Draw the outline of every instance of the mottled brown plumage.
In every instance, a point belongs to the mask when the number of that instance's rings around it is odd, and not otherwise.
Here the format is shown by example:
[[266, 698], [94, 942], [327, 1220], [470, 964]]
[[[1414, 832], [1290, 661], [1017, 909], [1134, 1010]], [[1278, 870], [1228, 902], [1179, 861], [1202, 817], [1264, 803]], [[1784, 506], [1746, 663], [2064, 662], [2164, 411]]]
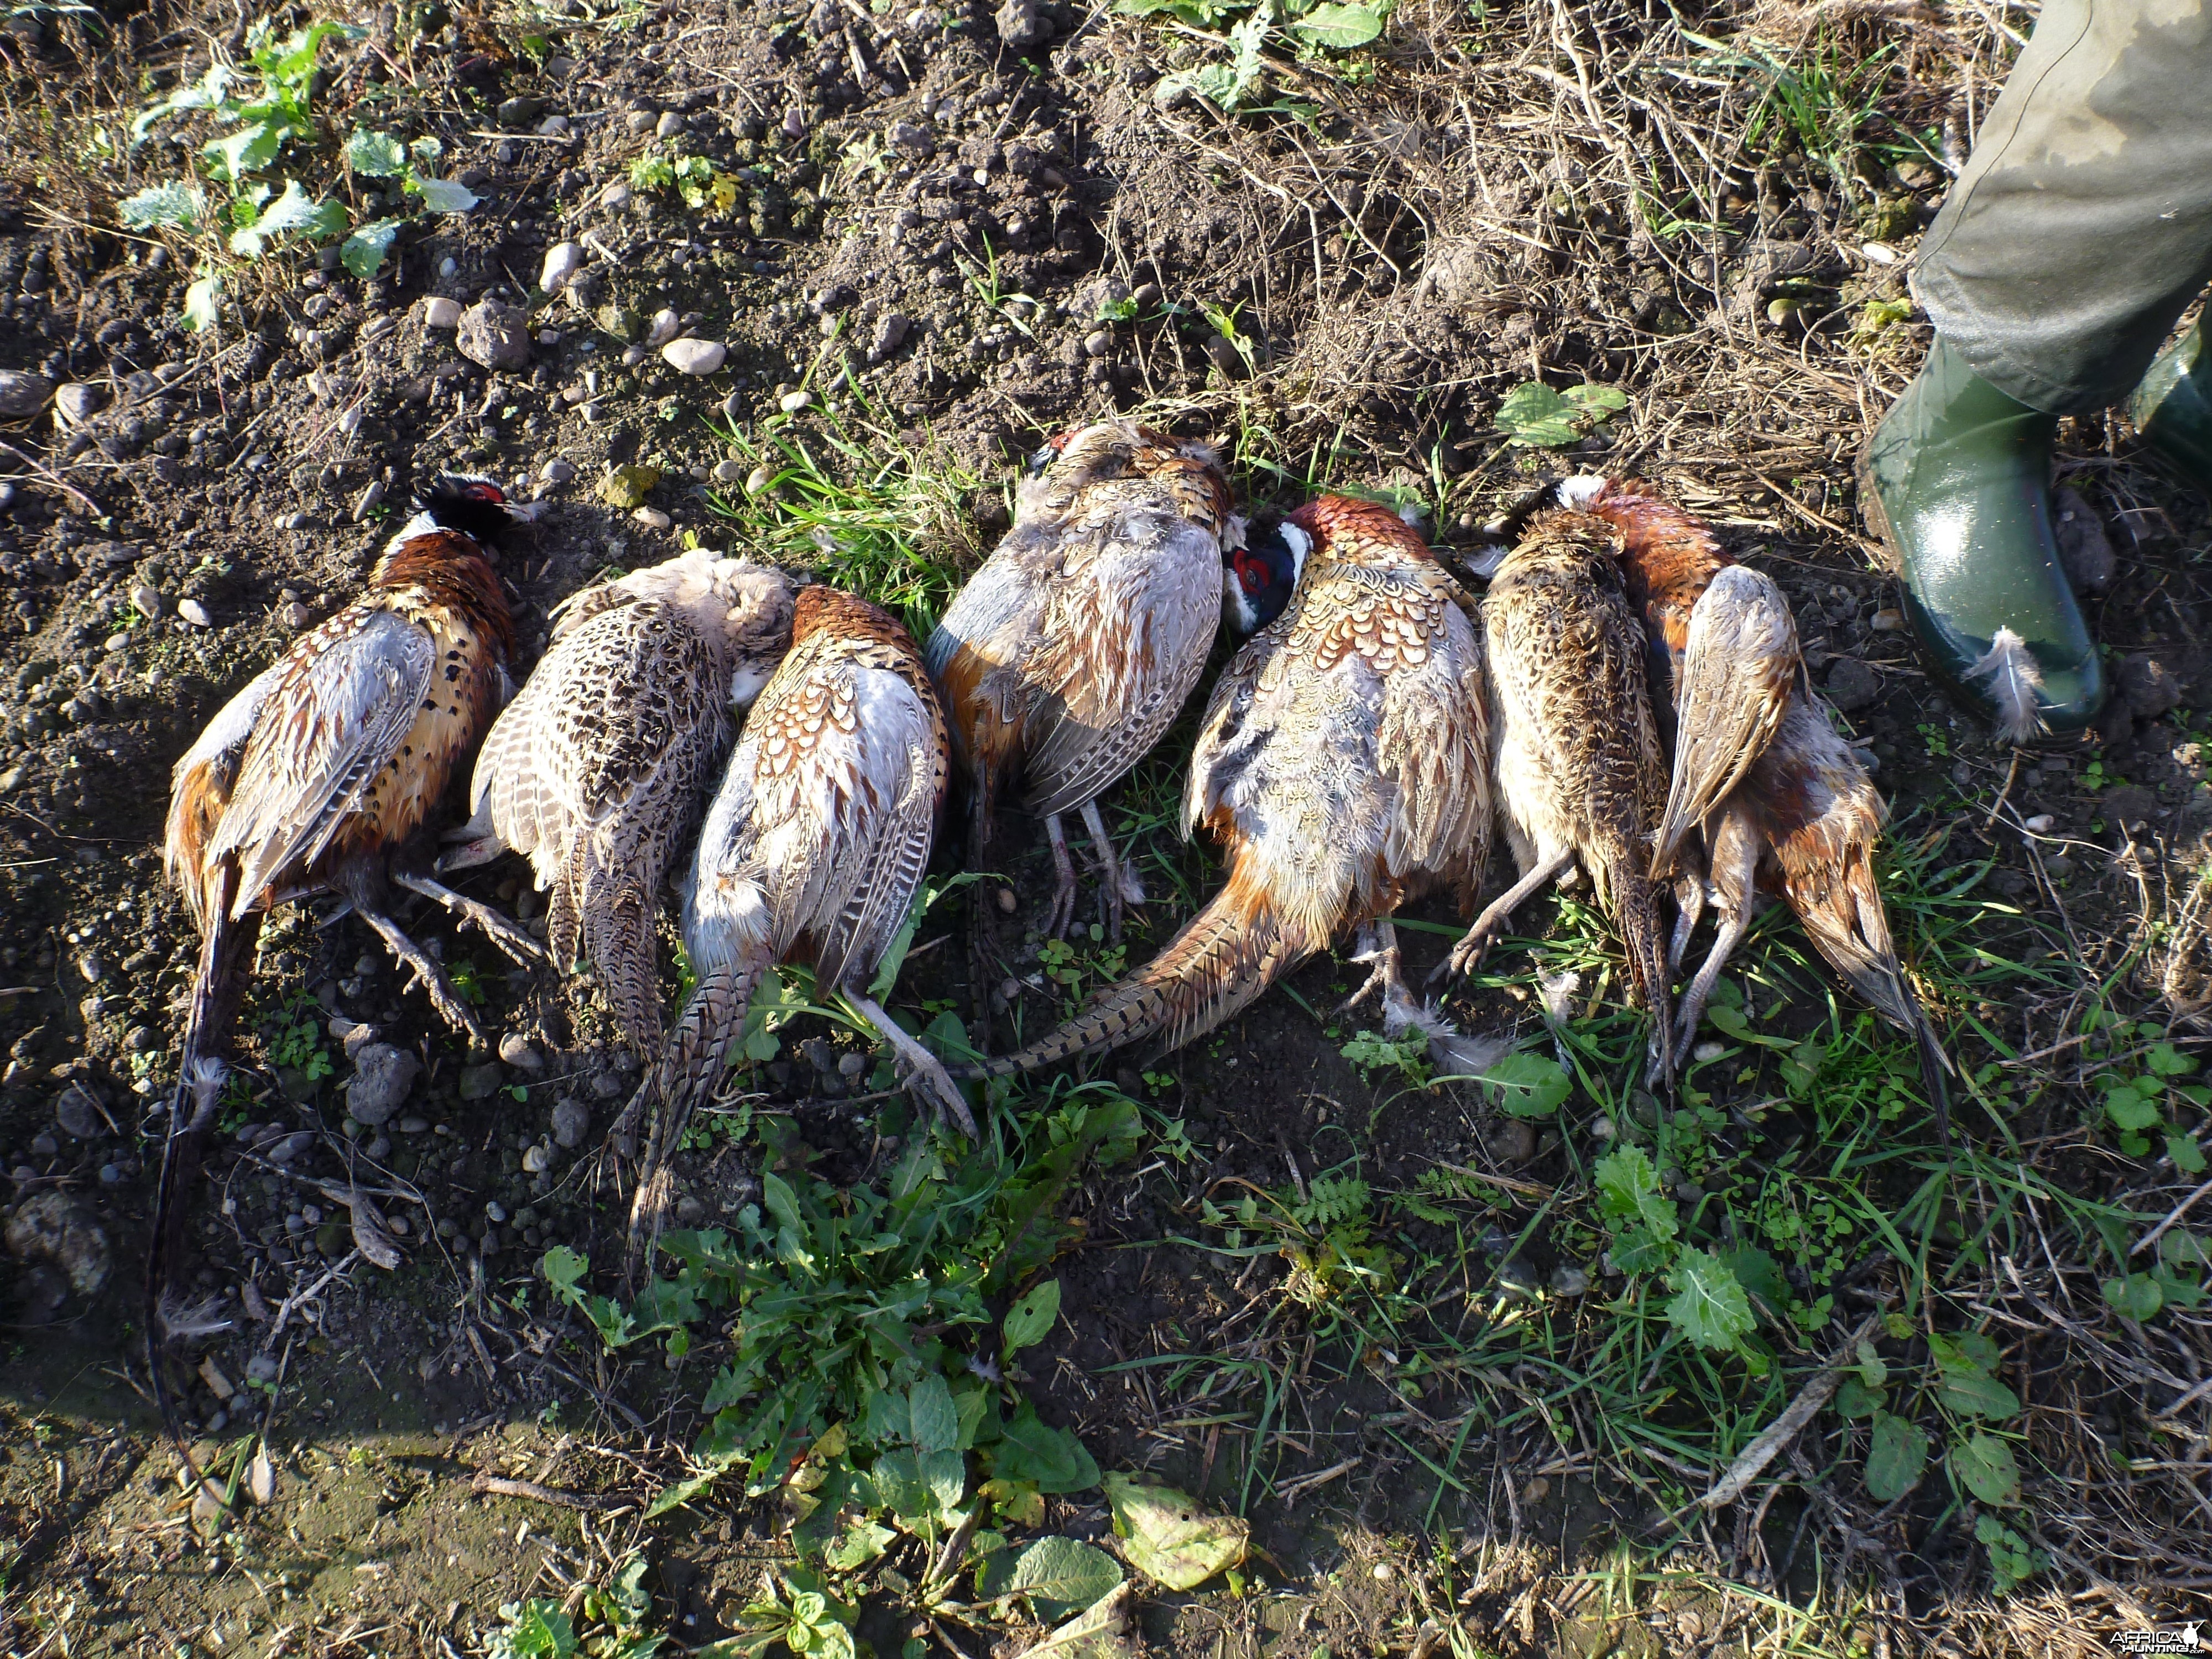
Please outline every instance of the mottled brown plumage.
[[1873, 869], [1873, 851], [1887, 817], [1886, 804], [1811, 692], [1792, 628], [1777, 627], [1772, 612], [1788, 608], [1770, 580], [1734, 562], [1706, 526], [1642, 483], [1588, 477], [1566, 481], [1560, 496], [1615, 530], [1628, 593], [1639, 604], [1660, 665], [1656, 696], [1673, 701], [1678, 727], [1671, 805], [1681, 803], [1681, 830], [1702, 832], [1719, 932], [1707, 958], [1681, 998], [1677, 1048], [1686, 1053], [1717, 978], [1747, 929], [1761, 888], [1780, 894], [1824, 957], [1884, 1018], [1914, 1040], [1926, 1091], [1941, 1116], [1948, 1114], [1947, 1057], [1901, 967]]
[[473, 774], [469, 846], [444, 860], [446, 867], [478, 862], [507, 848], [530, 858], [539, 890], [550, 891], [546, 943], [561, 970], [586, 959], [640, 1057], [658, 1055], [665, 1027], [653, 939], [661, 882], [671, 860], [697, 823], [707, 785], [729, 745], [732, 708], [747, 705], [769, 678], [790, 641], [793, 580], [771, 566], [696, 551], [574, 594], [554, 613], [553, 645], [488, 736]]
[[1291, 608], [1244, 645], [1214, 690], [1190, 766], [1185, 830], [1202, 822], [1226, 851], [1224, 889], [1146, 968], [1097, 995], [1077, 1018], [1036, 1043], [985, 1068], [994, 1075], [1036, 1067], [1091, 1050], [1143, 1042], [1150, 1054], [1166, 1053], [1220, 1024], [1296, 964], [1348, 930], [1361, 930], [1374, 970], [1360, 996], [1380, 990], [1389, 1026], [1445, 1029], [1415, 1004], [1402, 982], [1391, 918], [1401, 902], [1426, 888], [1441, 887], [1470, 910], [1488, 854], [1492, 808], [1481, 642], [1456, 586], [1417, 535], [1385, 507], [1330, 495], [1304, 506], [1287, 521], [1311, 540]]
[[1041, 473], [1021, 486], [1013, 527], [954, 601], [927, 645], [927, 663], [944, 697], [957, 760], [972, 782], [969, 866], [983, 868], [1000, 799], [1018, 787], [1025, 806], [1044, 817], [1059, 878], [1047, 931], [1060, 936], [1073, 920], [1077, 885], [1061, 815], [1079, 811], [1101, 866], [1105, 921], [1118, 938], [1124, 904], [1142, 904], [1145, 890], [1134, 868], [1117, 856], [1096, 805], [1098, 796], [1148, 751], [1173, 721], [1202, 672], [1224, 602], [1223, 554], [1243, 545], [1243, 532], [1215, 452], [1117, 419], [1069, 434]]
[[1666, 951], [1650, 867], [1652, 840], [1665, 806], [1668, 776], [1648, 688], [1642, 623], [1624, 591], [1615, 532], [1603, 520], [1554, 509], [1538, 514], [1492, 578], [1483, 608], [1494, 714], [1494, 788], [1521, 878], [1485, 911], [1452, 953], [1450, 966], [1463, 973], [1478, 963], [1498, 928], [1522, 900], [1578, 865], [1622, 932], [1633, 994], [1654, 1015], [1654, 1050], [1672, 1067]]
[[633, 1250], [655, 1231], [667, 1196], [666, 1165], [696, 1100], [714, 1089], [761, 978], [779, 963], [811, 965], [822, 994], [842, 992], [884, 1038], [914, 1092], [975, 1133], [968, 1106], [940, 1064], [867, 995], [868, 982], [908, 914], [927, 863], [950, 768], [945, 717], [920, 653], [903, 628], [882, 610], [850, 594], [817, 585], [799, 592], [790, 650], [754, 705], [708, 813], [684, 907], [686, 949], [697, 983], [657, 1067], [649, 1073], [625, 1116], [659, 1105], [632, 1218]]
[[221, 1092], [228, 1032], [244, 989], [244, 969], [263, 915], [276, 904], [329, 891], [342, 896], [416, 973], [442, 1016], [481, 1043], [485, 1035], [436, 963], [386, 915], [387, 879], [437, 899], [478, 925], [519, 959], [537, 959], [536, 944], [502, 917], [397, 864], [394, 856], [416, 847], [434, 804], [500, 705], [514, 643], [507, 607], [485, 547], [514, 511], [487, 480], [445, 480], [428, 495], [428, 508], [392, 539], [359, 599], [304, 636], [225, 707], [175, 766], [164, 860], [202, 933], [202, 950], [186, 1016], [157, 1197], [147, 1283], [148, 1334], [158, 1404], [171, 1417], [161, 1352], [173, 1310], [164, 1304], [183, 1238], [184, 1198]]

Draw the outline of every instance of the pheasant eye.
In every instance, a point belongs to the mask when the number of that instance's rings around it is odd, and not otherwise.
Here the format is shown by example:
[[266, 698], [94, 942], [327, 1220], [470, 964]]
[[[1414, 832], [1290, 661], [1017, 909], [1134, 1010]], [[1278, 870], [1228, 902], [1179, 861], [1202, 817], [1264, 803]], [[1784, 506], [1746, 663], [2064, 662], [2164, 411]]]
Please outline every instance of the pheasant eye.
[[1248, 595], [1258, 593], [1266, 583], [1266, 571], [1241, 551], [1235, 558], [1233, 566], [1242, 587]]
[[503, 504], [505, 501], [504, 494], [494, 485], [481, 482], [475, 482], [465, 486], [463, 492], [469, 499], [495, 504]]

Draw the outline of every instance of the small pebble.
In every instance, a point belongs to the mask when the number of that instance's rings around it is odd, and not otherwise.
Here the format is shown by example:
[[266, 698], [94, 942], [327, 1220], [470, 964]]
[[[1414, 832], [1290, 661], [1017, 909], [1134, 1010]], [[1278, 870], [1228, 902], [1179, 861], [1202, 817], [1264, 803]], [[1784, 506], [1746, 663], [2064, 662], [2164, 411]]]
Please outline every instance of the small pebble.
[[775, 467], [763, 464], [757, 466], [745, 477], [744, 487], [748, 495], [759, 495], [768, 491], [774, 486], [777, 474]]
[[671, 527], [672, 521], [669, 514], [658, 509], [648, 507], [639, 507], [630, 515], [634, 521], [651, 528], [665, 531]]
[[1613, 1138], [1617, 1133], [1616, 1125], [1608, 1115], [1601, 1115], [1591, 1122], [1590, 1132], [1592, 1138], [1601, 1140], [1608, 1140]]
[[555, 245], [547, 251], [541, 266], [539, 286], [542, 292], [550, 295], [565, 288], [581, 269], [585, 262], [585, 252], [580, 242], [564, 241]]
[[1377, 1562], [1372, 1569], [1372, 1577], [1377, 1583], [1389, 1583], [1395, 1577], [1395, 1570], [1389, 1562]]
[[522, 1167], [525, 1172], [533, 1175], [540, 1174], [550, 1168], [554, 1161], [554, 1156], [550, 1148], [542, 1144], [534, 1144], [522, 1153]]
[[1902, 631], [1907, 626], [1902, 611], [1893, 608], [1886, 608], [1876, 611], [1870, 620], [1870, 627], [1876, 632], [1887, 633]]
[[538, 471], [540, 481], [553, 484], [563, 484], [574, 479], [578, 471], [571, 462], [559, 457], [552, 457], [543, 463]]
[[580, 1144], [589, 1127], [590, 1117], [588, 1109], [574, 1097], [564, 1097], [555, 1104], [551, 1116], [551, 1128], [555, 1142], [564, 1149], [572, 1149]]
[[165, 603], [160, 590], [148, 584], [141, 583], [131, 589], [129, 597], [133, 606], [144, 617], [150, 620], [158, 619], [163, 612]]
[[811, 394], [808, 392], [802, 390], [784, 394], [779, 400], [778, 406], [781, 411], [786, 414], [795, 414], [807, 409], [812, 402]]
[[676, 338], [681, 331], [682, 324], [680, 315], [672, 309], [665, 308], [655, 314], [649, 325], [646, 337], [642, 343], [649, 349], [657, 349]]
[[1019, 905], [1018, 896], [1012, 888], [1002, 886], [996, 890], [995, 897], [998, 907], [1002, 913], [1010, 915], [1015, 913]]
[[418, 1115], [408, 1115], [400, 1119], [397, 1125], [398, 1131], [403, 1135], [417, 1136], [429, 1131], [430, 1126], [427, 1120]]
[[2049, 814], [2039, 814], [2024, 819], [2022, 827], [2029, 835], [2040, 836], [2048, 835], [2055, 826], [2055, 817]]
[[458, 328], [463, 313], [463, 308], [458, 301], [445, 296], [428, 296], [422, 303], [422, 321], [426, 328], [441, 330]]
[[510, 1032], [502, 1037], [499, 1048], [500, 1058], [503, 1062], [527, 1072], [535, 1073], [543, 1070], [544, 1060], [538, 1050], [521, 1034]]
[[670, 111], [661, 114], [653, 128], [655, 135], [663, 139], [673, 138], [682, 133], [684, 127], [684, 117], [675, 112]]
[[491, 1200], [485, 1202], [484, 1212], [487, 1219], [495, 1224], [504, 1223], [508, 1219], [508, 1213], [504, 1206], [496, 1200]]
[[179, 602], [177, 612], [186, 623], [197, 628], [205, 629], [212, 625], [210, 615], [198, 599], [187, 599]]
[[1720, 1059], [1728, 1052], [1726, 1045], [1717, 1041], [1708, 1041], [1698, 1044], [1692, 1049], [1692, 1060], [1700, 1063], [1705, 1063]]

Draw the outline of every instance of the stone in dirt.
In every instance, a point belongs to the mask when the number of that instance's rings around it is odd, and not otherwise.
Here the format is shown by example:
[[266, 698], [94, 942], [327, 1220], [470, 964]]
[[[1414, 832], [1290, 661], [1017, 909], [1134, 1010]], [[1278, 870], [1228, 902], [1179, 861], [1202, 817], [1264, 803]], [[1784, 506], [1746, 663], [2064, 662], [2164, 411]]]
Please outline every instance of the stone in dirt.
[[348, 1114], [367, 1127], [378, 1127], [388, 1121], [406, 1100], [420, 1073], [421, 1062], [413, 1052], [389, 1043], [371, 1042], [362, 1046], [355, 1058], [356, 1073], [348, 1095]]
[[459, 1097], [466, 1102], [489, 1098], [500, 1087], [503, 1071], [497, 1061], [490, 1061], [462, 1068], [459, 1079]]
[[912, 325], [909, 319], [899, 311], [884, 313], [877, 320], [869, 343], [868, 354], [871, 362], [880, 362], [894, 352], [903, 343]]
[[2174, 708], [2182, 701], [2183, 689], [2179, 678], [2150, 653], [2138, 652], [2123, 658], [2115, 675], [2116, 688], [2136, 720], [2154, 720]]
[[72, 423], [80, 423], [89, 419], [105, 408], [108, 401], [108, 392], [105, 387], [82, 383], [63, 385], [54, 394], [57, 411], [64, 420]]
[[1048, 32], [1043, 21], [1038, 0], [1005, 0], [1005, 3], [994, 14], [994, 21], [1002, 41], [1008, 46], [1020, 48], [1033, 46], [1045, 38]]
[[1839, 711], [1847, 714], [1858, 712], [1871, 705], [1881, 696], [1881, 678], [1875, 669], [1855, 658], [1839, 657], [1832, 663], [1826, 676], [1824, 688], [1829, 702]]
[[589, 1108], [573, 1096], [564, 1096], [556, 1103], [551, 1113], [550, 1126], [554, 1141], [563, 1149], [573, 1149], [580, 1144], [590, 1126]]
[[75, 1140], [89, 1139], [104, 1133], [106, 1126], [96, 1103], [82, 1081], [73, 1081], [57, 1100], [55, 1109], [55, 1120], [58, 1126]]
[[890, 123], [886, 132], [887, 141], [893, 149], [915, 159], [926, 159], [933, 154], [935, 148], [934, 137], [926, 127], [902, 118]]
[[490, 370], [510, 373], [527, 366], [531, 358], [526, 313], [488, 299], [470, 308], [461, 318], [455, 345], [462, 356]]
[[696, 376], [711, 375], [721, 369], [726, 356], [726, 347], [720, 343], [692, 339], [670, 340], [660, 349], [664, 360], [680, 373]]
[[533, 1045], [520, 1034], [510, 1032], [502, 1036], [499, 1047], [499, 1057], [505, 1063], [527, 1072], [535, 1073], [543, 1070], [544, 1060]]
[[539, 286], [541, 292], [550, 295], [565, 288], [581, 269], [586, 259], [582, 245], [574, 241], [563, 241], [548, 249], [542, 265]]
[[60, 1270], [72, 1291], [81, 1297], [92, 1297], [106, 1285], [112, 1268], [112, 1252], [106, 1233], [73, 1199], [62, 1192], [48, 1191], [35, 1194], [19, 1206], [6, 1224], [4, 1238], [9, 1254], [24, 1263], [47, 1263]]
[[2075, 489], [2063, 485], [2053, 491], [2051, 508], [2055, 537], [2063, 568], [2077, 592], [2100, 593], [2109, 586], [2116, 572], [2117, 557], [2101, 517]]
[[599, 483], [597, 492], [602, 501], [620, 510], [632, 510], [642, 505], [647, 494], [660, 480], [662, 474], [659, 468], [648, 465], [625, 465], [612, 469]]
[[421, 308], [425, 328], [440, 330], [457, 328], [462, 319], [463, 311], [459, 302], [448, 297], [434, 295], [423, 299]]
[[55, 392], [54, 382], [44, 376], [27, 371], [0, 369], [0, 418], [23, 418], [36, 415]]

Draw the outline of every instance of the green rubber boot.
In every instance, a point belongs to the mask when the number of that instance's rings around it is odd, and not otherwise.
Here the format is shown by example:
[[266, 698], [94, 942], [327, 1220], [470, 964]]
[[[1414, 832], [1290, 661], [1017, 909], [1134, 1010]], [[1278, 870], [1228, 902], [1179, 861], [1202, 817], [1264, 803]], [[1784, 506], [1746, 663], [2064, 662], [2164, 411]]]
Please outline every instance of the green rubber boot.
[[1875, 431], [1859, 459], [1860, 500], [1866, 520], [1898, 557], [1909, 619], [1931, 665], [1942, 678], [1992, 711], [2000, 736], [2016, 744], [2086, 729], [2105, 702], [2105, 684], [2097, 649], [2058, 559], [2050, 509], [2051, 450], [2057, 419], [2021, 404], [1981, 379], [1939, 337], [1922, 370]]
[[2128, 402], [2128, 413], [2138, 429], [2157, 451], [2200, 487], [2212, 491], [2212, 351], [2207, 349], [2203, 319], [2175, 346], [2157, 359]]

